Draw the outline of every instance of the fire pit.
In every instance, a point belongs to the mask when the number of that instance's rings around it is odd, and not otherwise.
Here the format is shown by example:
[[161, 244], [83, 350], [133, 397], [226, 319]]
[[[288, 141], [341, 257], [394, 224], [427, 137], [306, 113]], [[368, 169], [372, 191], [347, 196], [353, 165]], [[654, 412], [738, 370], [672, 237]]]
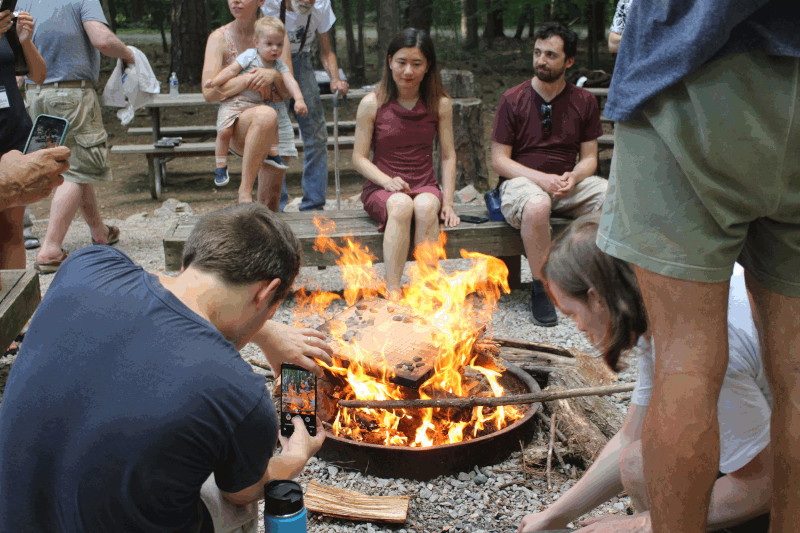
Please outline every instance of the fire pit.
[[[440, 475], [471, 470], [475, 465], [482, 466], [495, 464], [502, 461], [514, 451], [519, 450], [520, 441], [527, 443], [532, 436], [535, 428], [533, 418], [540, 404], [530, 404], [523, 417], [502, 429], [486, 435], [452, 444], [445, 444], [427, 447], [389, 446], [359, 442], [337, 436], [328, 431], [325, 443], [319, 453], [319, 457], [344, 468], [357, 470], [363, 473], [380, 477], [402, 477], [419, 480], [428, 480]], [[515, 366], [507, 365], [500, 382], [516, 393], [539, 392], [541, 388], [529, 374]]]
[[294, 316], [299, 324], [316, 326], [328, 334], [334, 354], [332, 366], [325, 365], [326, 379], [320, 380], [317, 400], [318, 412], [329, 435], [321, 455], [327, 459], [377, 475], [405, 476], [422, 479], [499, 461], [529, 436], [536, 407], [503, 405], [423, 408], [405, 406], [393, 409], [340, 406], [339, 400], [381, 401], [450, 400], [471, 397], [495, 397], [539, 391], [537, 383], [521, 370], [506, 367], [496, 358], [500, 348], [485, 336], [491, 329], [491, 317], [501, 293], [508, 292], [506, 264], [496, 258], [462, 250], [462, 258], [471, 260], [467, 270], [446, 273], [443, 267], [445, 237], [443, 232], [438, 243], [421, 244], [415, 251], [416, 262], [407, 269], [410, 279], [400, 298], [388, 299], [379, 276], [372, 270], [370, 253], [351, 240], [341, 247], [325, 235], [334, 229], [327, 221], [316, 222], [320, 232], [315, 248], [339, 254], [345, 286], [344, 297], [347, 307], [336, 306], [331, 312], [331, 303], [342, 298], [332, 293], [298, 293]]

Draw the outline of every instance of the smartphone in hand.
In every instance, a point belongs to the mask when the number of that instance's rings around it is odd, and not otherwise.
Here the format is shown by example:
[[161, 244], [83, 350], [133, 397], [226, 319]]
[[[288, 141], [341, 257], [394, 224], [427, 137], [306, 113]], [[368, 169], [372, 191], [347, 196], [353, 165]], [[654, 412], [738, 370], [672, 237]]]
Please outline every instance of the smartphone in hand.
[[63, 118], [43, 114], [36, 117], [25, 147], [24, 153], [30, 153], [45, 148], [51, 148], [63, 144], [69, 124], [67, 120]]
[[0, 12], [7, 10], [12, 12], [16, 9], [17, 0], [2, 0], [2, 2], [0, 2]]
[[296, 365], [282, 362], [281, 369], [280, 431], [282, 436], [290, 437], [294, 430], [292, 419], [296, 416], [300, 416], [311, 437], [316, 435], [316, 375], [312, 372]]

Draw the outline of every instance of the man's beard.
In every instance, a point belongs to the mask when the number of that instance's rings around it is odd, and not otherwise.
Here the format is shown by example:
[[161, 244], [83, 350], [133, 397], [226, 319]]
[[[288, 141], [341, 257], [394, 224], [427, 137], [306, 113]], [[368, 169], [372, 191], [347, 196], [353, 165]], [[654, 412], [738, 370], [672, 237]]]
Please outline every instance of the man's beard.
[[535, 71], [535, 76], [545, 83], [551, 83], [561, 78], [564, 74], [566, 68], [562, 69], [558, 71], [551, 69], [541, 73], [538, 67]]
[[292, 5], [293, 9], [298, 15], [305, 16], [309, 15], [313, 9], [313, 5], [308, 5], [304, 3], [299, 0], [292, 0]]

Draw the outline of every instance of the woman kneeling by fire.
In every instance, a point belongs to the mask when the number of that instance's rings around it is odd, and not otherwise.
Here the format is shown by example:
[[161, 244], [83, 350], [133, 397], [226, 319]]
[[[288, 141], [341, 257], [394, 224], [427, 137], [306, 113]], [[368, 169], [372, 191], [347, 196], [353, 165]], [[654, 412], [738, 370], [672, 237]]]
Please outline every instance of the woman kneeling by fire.
[[[551, 298], [565, 314], [572, 318], [612, 368], [616, 368], [621, 353], [637, 345], [641, 348], [638, 360], [639, 378], [632, 395], [630, 408], [621, 429], [608, 443], [582, 478], [568, 491], [544, 511], [525, 516], [518, 529], [519, 533], [565, 527], [569, 523], [625, 490], [631, 498], [637, 514], [602, 517], [580, 523], [586, 532], [644, 532], [652, 530], [641, 459], [642, 428], [653, 386], [654, 356], [646, 311], [632, 266], [601, 251], [595, 244], [600, 215], [592, 214], [579, 218], [553, 243], [543, 269], [544, 278]], [[719, 477], [714, 484], [708, 516], [708, 530], [716, 530], [742, 525], [725, 531], [767, 531], [771, 486], [769, 434], [772, 399], [761, 360], [759, 343], [745, 287], [743, 269], [737, 264], [730, 284], [728, 317], [729, 361], [718, 404], [720, 439]]]

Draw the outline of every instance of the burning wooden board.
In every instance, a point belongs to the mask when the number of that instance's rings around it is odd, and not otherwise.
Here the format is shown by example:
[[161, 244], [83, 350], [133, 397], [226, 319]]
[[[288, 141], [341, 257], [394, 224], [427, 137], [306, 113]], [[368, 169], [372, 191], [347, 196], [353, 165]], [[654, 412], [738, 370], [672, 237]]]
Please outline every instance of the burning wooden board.
[[348, 363], [358, 359], [366, 372], [377, 377], [386, 376], [388, 380], [396, 384], [416, 389], [429, 378], [433, 371], [438, 349], [433, 343], [433, 336], [436, 328], [414, 313], [413, 308], [383, 299], [373, 299], [360, 301], [338, 313], [330, 320], [317, 329], [338, 338], [342, 344], [334, 343], [335, 355]]

